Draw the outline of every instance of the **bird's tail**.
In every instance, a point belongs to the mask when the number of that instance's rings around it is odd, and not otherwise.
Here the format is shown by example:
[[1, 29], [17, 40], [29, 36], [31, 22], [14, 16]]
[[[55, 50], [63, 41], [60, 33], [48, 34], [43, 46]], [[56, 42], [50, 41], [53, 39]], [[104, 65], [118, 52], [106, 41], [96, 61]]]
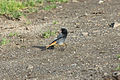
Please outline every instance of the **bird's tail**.
[[51, 46], [56, 44], [58, 42], [54, 41], [52, 43], [45, 47], [47, 48], [47, 49]]

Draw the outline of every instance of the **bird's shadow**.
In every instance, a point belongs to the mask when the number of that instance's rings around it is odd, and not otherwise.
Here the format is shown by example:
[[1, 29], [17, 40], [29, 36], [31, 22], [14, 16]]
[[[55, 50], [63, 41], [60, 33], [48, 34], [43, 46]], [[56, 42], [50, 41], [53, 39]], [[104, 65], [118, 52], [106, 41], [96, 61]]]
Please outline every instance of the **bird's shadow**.
[[42, 50], [40, 51], [44, 51], [48, 49], [50, 50], [55, 48], [53, 47], [55, 46], [52, 46], [48, 48], [45, 47], [47, 46], [31, 46], [34, 48], [38, 48]]

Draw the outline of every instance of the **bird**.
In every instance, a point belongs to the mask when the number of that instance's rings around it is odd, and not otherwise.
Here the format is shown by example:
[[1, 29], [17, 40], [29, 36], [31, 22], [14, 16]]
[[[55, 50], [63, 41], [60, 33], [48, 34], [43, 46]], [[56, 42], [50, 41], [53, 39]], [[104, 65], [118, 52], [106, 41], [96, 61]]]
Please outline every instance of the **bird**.
[[63, 45], [64, 47], [65, 43], [64, 43], [67, 37], [68, 33], [67, 29], [65, 28], [61, 28], [61, 31], [58, 35], [56, 39], [51, 42], [47, 47], [46, 45], [46, 49], [49, 49], [51, 46], [53, 48], [56, 44], [59, 45]]

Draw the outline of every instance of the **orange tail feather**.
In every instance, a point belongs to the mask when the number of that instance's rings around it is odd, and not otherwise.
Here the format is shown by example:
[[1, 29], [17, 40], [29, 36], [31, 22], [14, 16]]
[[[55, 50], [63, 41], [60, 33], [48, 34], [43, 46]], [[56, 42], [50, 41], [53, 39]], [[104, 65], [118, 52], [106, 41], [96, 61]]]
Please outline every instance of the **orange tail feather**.
[[50, 48], [49, 47], [56, 44], [56, 41], [53, 42], [46, 47], [46, 48]]

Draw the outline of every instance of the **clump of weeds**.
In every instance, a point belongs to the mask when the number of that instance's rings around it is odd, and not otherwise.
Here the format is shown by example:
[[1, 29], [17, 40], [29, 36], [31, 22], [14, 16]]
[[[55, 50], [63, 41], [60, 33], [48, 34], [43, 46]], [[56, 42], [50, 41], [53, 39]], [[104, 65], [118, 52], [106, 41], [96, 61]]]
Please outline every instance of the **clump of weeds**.
[[58, 3], [68, 2], [68, 0], [45, 0], [47, 1], [43, 0], [0, 0], [0, 15], [2, 15], [9, 19], [18, 19], [18, 21], [21, 16], [25, 16], [24, 10], [26, 10], [30, 13], [39, 11], [38, 10], [37, 7], [42, 5], [46, 2], [49, 3], [53, 3], [49, 5], [48, 5], [43, 8], [45, 10], [50, 10], [56, 8], [56, 3], [60, 2]]
[[53, 5], [48, 5], [43, 8], [44, 10], [48, 10], [55, 9], [56, 8], [56, 4], [51, 4]]
[[1, 42], [0, 40], [0, 45], [5, 45], [10, 42], [10, 41], [5, 38], [2, 38]]
[[43, 39], [44, 38], [50, 38], [48, 37], [53, 36], [57, 33], [54, 31], [49, 30], [45, 32], [42, 34]]
[[58, 24], [58, 21], [53, 21], [53, 24]]
[[15, 32], [12, 32], [7, 35], [10, 37], [17, 36], [19, 34]]

